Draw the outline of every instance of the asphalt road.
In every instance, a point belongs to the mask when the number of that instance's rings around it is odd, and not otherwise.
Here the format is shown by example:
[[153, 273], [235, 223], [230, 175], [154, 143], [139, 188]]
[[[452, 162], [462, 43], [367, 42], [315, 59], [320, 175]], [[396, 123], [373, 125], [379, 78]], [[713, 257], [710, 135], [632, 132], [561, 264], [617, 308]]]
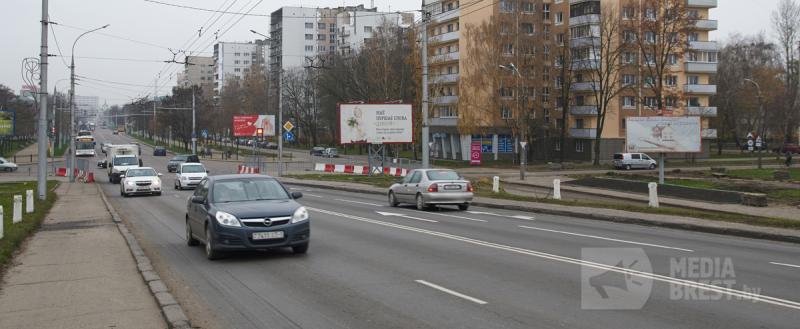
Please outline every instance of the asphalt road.
[[[133, 227], [160, 271], [176, 277], [172, 287], [187, 308], [190, 318], [214, 318], [203, 325], [234, 328], [796, 328], [800, 318], [800, 245], [787, 244], [650, 227], [474, 207], [468, 213], [451, 210], [420, 212], [409, 207], [389, 208], [383, 196], [290, 186], [306, 195], [299, 201], [308, 207], [312, 216], [312, 240], [309, 255], [295, 256], [288, 250], [235, 254], [221, 261], [206, 261], [201, 247], [187, 247], [183, 238], [186, 201], [192, 192], [167, 189], [161, 197], [119, 198], [119, 186], [108, 184], [105, 174], [98, 170], [97, 180], [116, 208]], [[151, 157], [151, 149], [143, 148], [144, 164], [165, 172], [167, 157]], [[212, 174], [232, 171], [236, 163], [205, 162]], [[97, 130], [99, 140], [119, 143], [128, 139], [124, 136], [112, 136], [108, 130]], [[627, 310], [596, 310], [639, 300], [643, 305]], [[164, 172], [164, 186], [172, 186], [172, 174]]]

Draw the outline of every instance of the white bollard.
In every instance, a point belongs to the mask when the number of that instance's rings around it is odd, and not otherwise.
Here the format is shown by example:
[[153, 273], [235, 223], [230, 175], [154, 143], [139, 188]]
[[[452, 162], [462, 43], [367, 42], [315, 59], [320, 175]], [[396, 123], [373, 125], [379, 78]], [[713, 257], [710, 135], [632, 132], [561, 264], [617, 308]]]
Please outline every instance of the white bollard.
[[648, 184], [649, 190], [649, 206], [653, 208], [659, 208], [659, 203], [657, 190], [658, 184], [656, 183], [650, 183]]
[[4, 219], [3, 208], [4, 207], [0, 206], [0, 239], [1, 241], [4, 235]]
[[33, 213], [34, 211], [34, 205], [33, 190], [26, 190], [26, 213]]
[[493, 182], [492, 189], [493, 193], [499, 193], [500, 183], [500, 179], [498, 176], [494, 176], [493, 178]]
[[13, 202], [13, 212], [12, 223], [16, 224], [22, 221], [22, 196], [20, 195], [14, 195]]
[[553, 188], [554, 186], [553, 195], [553, 199], [557, 200], [561, 200], [561, 196], [560, 185], [561, 182], [560, 179], [554, 179], [553, 182]]

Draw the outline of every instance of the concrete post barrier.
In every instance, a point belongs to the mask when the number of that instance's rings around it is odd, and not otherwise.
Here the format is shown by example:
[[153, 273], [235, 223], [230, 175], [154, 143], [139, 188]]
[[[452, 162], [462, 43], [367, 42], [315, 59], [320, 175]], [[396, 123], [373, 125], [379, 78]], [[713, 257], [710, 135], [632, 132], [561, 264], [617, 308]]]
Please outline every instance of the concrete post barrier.
[[26, 213], [33, 213], [34, 211], [34, 205], [33, 190], [26, 190]]
[[0, 240], [2, 240], [4, 235], [4, 217], [3, 208], [4, 207], [0, 206]]
[[16, 224], [22, 221], [22, 196], [20, 195], [14, 195], [13, 202], [13, 212], [12, 223]]
[[649, 192], [649, 207], [655, 208], [659, 208], [659, 203], [657, 191], [658, 184], [656, 183], [650, 183], [648, 184]]
[[560, 185], [561, 182], [560, 179], [554, 179], [553, 182], [553, 199], [557, 200], [561, 200], [561, 196]]
[[500, 182], [500, 178], [498, 176], [494, 176], [493, 178], [493, 182], [492, 189], [493, 193], [499, 193]]

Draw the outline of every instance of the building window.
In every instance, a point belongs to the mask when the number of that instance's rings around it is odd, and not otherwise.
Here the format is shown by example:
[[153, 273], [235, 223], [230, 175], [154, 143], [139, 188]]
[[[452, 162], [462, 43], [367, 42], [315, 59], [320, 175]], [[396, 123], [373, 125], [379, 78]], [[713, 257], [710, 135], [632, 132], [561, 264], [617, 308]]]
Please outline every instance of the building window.
[[678, 77], [674, 75], [670, 75], [665, 77], [665, 84], [668, 86], [676, 86]]
[[557, 129], [561, 129], [563, 127], [563, 123], [564, 123], [563, 119], [556, 119], [556, 127]]
[[636, 83], [636, 79], [635, 75], [627, 74], [625, 75], [623, 75], [622, 83], [627, 86], [632, 85], [633, 85]]
[[532, 2], [523, 2], [522, 5], [522, 11], [525, 13], [533, 13], [534, 11], [535, 6], [534, 5]]
[[579, 140], [575, 141], [575, 151], [579, 153], [585, 152], [584, 151], [584, 141], [582, 140]]
[[647, 107], [654, 108], [658, 106], [658, 103], [656, 98], [654, 97], [645, 97], [645, 104]]
[[555, 24], [558, 25], [563, 24], [563, 13], [561, 12], [557, 12], [555, 16]]
[[633, 7], [624, 7], [622, 11], [622, 15], [623, 19], [629, 20], [635, 18], [635, 8]]
[[242, 70], [240, 68], [236, 68], [235, 67], [234, 72], [239, 72]]
[[510, 0], [501, 0], [500, 3], [500, 11], [503, 12], [509, 13], [514, 11], [514, 2]]
[[645, 40], [650, 43], [655, 43], [656, 41], [656, 36], [655, 32], [651, 31], [645, 31]]
[[623, 38], [625, 42], [635, 42], [636, 40], [636, 32], [635, 32], [631, 30], [626, 30], [624, 31], [623, 32]]
[[687, 101], [687, 106], [692, 107], [697, 107], [701, 106], [698, 97], [689, 97]]
[[562, 141], [558, 140], [554, 142], [554, 150], [557, 151], [561, 151], [561, 142]]
[[512, 112], [508, 105], [504, 104], [502, 105], [501, 106], [501, 112], [500, 110], [501, 119], [511, 119], [512, 117]]
[[543, 20], [549, 20], [550, 18], [550, 4], [546, 4], [548, 3], [544, 4], [543, 5], [543, 10], [542, 12]]
[[544, 108], [543, 111], [544, 122], [548, 124], [550, 123], [550, 110], [548, 108]]
[[235, 64], [240, 64], [240, 61], [239, 60], [235, 60], [234, 63]]
[[673, 66], [677, 65], [678, 61], [678, 56], [674, 54], [669, 54], [668, 57], [668, 63]]
[[314, 28], [314, 24], [309, 22], [305, 23], [305, 28], [308, 29], [312, 29]]
[[325, 34], [318, 34], [317, 40], [321, 41], [325, 41], [327, 38]]
[[325, 23], [318, 23], [318, 29], [319, 29], [323, 30], [327, 28], [327, 24]]
[[576, 119], [575, 122], [575, 128], [578, 129], [584, 129], [584, 119]]
[[699, 83], [699, 77], [697, 76], [688, 76], [687, 79], [687, 84], [692, 85], [698, 85]]
[[373, 30], [371, 26], [364, 26], [364, 32], [367, 33], [372, 33]]
[[305, 34], [305, 40], [313, 40], [313, 34]]
[[631, 108], [635, 107], [636, 103], [635, 97], [631, 96], [624, 96], [622, 100], [623, 100], [623, 102], [622, 106], [625, 108]]
[[532, 34], [535, 32], [534, 27], [534, 25], [530, 23], [522, 23], [522, 29], [523, 33]]
[[308, 52], [312, 52], [314, 51], [314, 47], [310, 45], [306, 45], [308, 46], [305, 46], [305, 51]]

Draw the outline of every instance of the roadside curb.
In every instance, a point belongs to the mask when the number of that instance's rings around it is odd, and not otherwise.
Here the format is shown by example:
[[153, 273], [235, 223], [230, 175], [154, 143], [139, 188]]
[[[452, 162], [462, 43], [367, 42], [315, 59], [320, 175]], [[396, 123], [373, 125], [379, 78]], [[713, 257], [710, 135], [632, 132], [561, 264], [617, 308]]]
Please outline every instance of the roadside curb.
[[99, 185], [95, 184], [107, 209], [110, 213], [120, 233], [125, 239], [134, 258], [137, 263], [137, 269], [144, 280], [162, 312], [162, 315], [170, 328], [177, 329], [190, 329], [192, 328], [189, 320], [181, 306], [170, 292], [168, 288], [155, 271], [150, 260], [145, 254], [135, 236], [130, 231], [114, 208], [110, 203]]
[[[751, 230], [746, 228], [726, 227], [722, 226], [729, 223], [721, 222], [717, 225], [702, 225], [677, 221], [673, 222], [652, 220], [640, 217], [632, 216], [609, 215], [590, 212], [562, 209], [554, 209], [547, 207], [537, 206], [532, 202], [527, 202], [531, 205], [517, 205], [506, 202], [486, 202], [491, 198], [476, 197], [472, 205], [489, 208], [532, 212], [551, 215], [576, 217], [587, 219], [667, 228], [715, 234], [792, 243], [800, 243], [800, 231], [795, 234], [783, 234], [779, 232], [768, 232], [768, 230], [789, 230], [785, 229], [767, 227], [762, 230]], [[362, 184], [364, 186], [359, 188], [344, 186], [330, 185], [318, 182], [291, 178], [278, 178], [287, 184], [328, 189], [356, 193], [369, 194], [384, 193], [384, 189]]]

